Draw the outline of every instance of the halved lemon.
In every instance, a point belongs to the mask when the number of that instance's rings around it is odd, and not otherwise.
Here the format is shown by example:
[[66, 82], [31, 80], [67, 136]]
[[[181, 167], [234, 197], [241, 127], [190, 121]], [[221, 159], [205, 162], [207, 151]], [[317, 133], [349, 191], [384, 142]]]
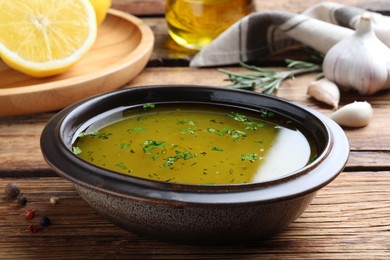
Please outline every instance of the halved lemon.
[[9, 66], [28, 75], [35, 77], [45, 77], [61, 73], [67, 70], [84, 56], [92, 46], [95, 41], [97, 33], [96, 16], [93, 8], [91, 4], [88, 0], [19, 0], [15, 1], [5, 0], [0, 0], [0, 55], [3, 61]]
[[89, 0], [92, 5], [94, 8], [96, 16], [97, 25], [100, 26], [103, 22], [104, 21], [107, 14], [107, 12], [110, 7], [112, 3], [112, 0]]

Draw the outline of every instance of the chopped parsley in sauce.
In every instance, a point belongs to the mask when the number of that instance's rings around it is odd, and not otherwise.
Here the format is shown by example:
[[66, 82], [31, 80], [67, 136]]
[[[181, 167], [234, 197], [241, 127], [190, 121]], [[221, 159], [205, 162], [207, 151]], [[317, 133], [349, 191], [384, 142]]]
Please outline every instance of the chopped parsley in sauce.
[[[139, 108], [133, 108], [123, 112], [123, 119], [115, 122], [90, 133], [82, 132], [72, 147], [73, 153], [85, 160], [102, 167], [121, 173], [148, 179], [178, 183], [214, 185], [221, 184], [237, 184], [257, 182], [278, 177], [287, 174], [305, 166], [315, 155], [315, 150], [310, 140], [288, 119], [263, 109], [256, 111], [249, 111], [235, 108], [206, 105], [157, 105], [148, 103]], [[287, 169], [284, 164], [293, 165]], [[287, 162], [294, 159], [292, 163]]]

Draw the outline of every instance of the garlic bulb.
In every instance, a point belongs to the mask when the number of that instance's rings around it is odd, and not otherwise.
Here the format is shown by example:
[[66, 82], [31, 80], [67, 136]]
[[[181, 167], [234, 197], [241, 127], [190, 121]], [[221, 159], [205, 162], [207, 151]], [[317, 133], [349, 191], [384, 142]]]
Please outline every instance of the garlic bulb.
[[338, 104], [340, 100], [340, 92], [338, 86], [332, 82], [324, 78], [323, 79], [317, 80], [310, 83], [307, 89], [307, 94], [312, 97], [319, 101], [323, 102], [329, 105], [333, 106], [334, 110], [338, 108]]
[[382, 89], [390, 88], [390, 48], [388, 47], [377, 38], [372, 28], [371, 17], [364, 13], [361, 17], [360, 22], [354, 34], [345, 38], [336, 44], [326, 53], [323, 64], [323, 71], [326, 78], [341, 87], [348, 89], [354, 89], [363, 95], [368, 95], [373, 94]]
[[366, 101], [362, 102], [355, 101], [355, 102], [346, 105], [342, 107], [329, 116], [332, 119], [337, 123], [342, 126], [353, 127], [361, 127], [365, 126], [369, 123], [372, 118], [373, 112], [372, 106]]

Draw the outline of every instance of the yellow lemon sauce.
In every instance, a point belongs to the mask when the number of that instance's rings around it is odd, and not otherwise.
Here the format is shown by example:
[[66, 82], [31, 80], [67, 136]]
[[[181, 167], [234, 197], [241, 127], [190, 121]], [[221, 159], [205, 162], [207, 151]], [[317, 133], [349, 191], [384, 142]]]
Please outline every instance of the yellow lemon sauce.
[[249, 111], [236, 108], [230, 108], [207, 105], [161, 105], [147, 104], [142, 107], [129, 109], [121, 115], [119, 119], [106, 120], [103, 126], [90, 127], [78, 137], [73, 146], [73, 151], [81, 158], [95, 165], [120, 173], [147, 179], [175, 183], [212, 185], [225, 184], [239, 184], [257, 182], [278, 178], [306, 166], [317, 155], [313, 144], [302, 132], [298, 130], [292, 121], [267, 111]]

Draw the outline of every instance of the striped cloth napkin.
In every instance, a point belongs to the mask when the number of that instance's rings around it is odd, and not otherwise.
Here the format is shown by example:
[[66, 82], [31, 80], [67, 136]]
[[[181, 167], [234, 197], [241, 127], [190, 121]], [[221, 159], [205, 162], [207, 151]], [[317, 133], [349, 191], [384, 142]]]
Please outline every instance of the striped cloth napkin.
[[333, 45], [345, 37], [352, 34], [358, 23], [361, 15], [368, 12], [372, 16], [373, 26], [377, 36], [380, 40], [390, 47], [390, 16], [385, 16], [375, 12], [370, 12], [362, 8], [334, 3], [323, 2], [311, 7], [300, 14], [282, 11], [266, 11], [253, 13], [243, 18], [229, 28], [218, 37], [209, 45], [200, 51], [191, 61], [190, 66], [194, 67], [217, 66], [235, 64], [241, 61], [244, 62], [255, 61], [269, 55], [298, 44], [310, 47], [322, 53], [326, 53]]

